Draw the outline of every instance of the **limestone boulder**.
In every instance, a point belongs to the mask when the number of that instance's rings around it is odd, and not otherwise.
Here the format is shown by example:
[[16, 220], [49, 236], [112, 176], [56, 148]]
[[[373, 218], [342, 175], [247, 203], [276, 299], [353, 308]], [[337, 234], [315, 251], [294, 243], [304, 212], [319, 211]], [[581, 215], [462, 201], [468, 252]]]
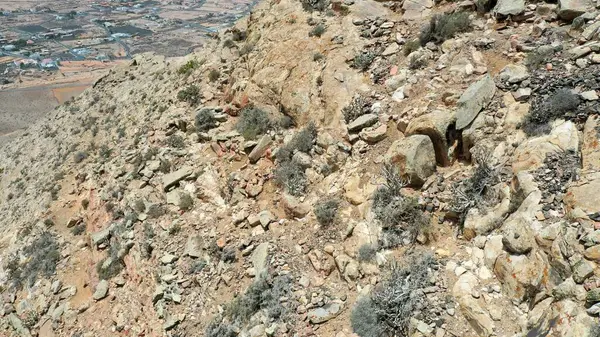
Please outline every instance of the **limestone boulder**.
[[436, 170], [436, 163], [434, 146], [430, 138], [424, 135], [414, 135], [395, 141], [389, 148], [386, 155], [386, 160], [396, 165], [402, 175], [407, 177], [410, 181], [410, 186], [421, 186], [429, 176], [431, 176]]
[[496, 86], [490, 75], [483, 76], [483, 78], [469, 86], [466, 91], [462, 94], [457, 103], [456, 122], [456, 129], [461, 130], [467, 127], [479, 114], [482, 109], [487, 106], [493, 97], [496, 91]]

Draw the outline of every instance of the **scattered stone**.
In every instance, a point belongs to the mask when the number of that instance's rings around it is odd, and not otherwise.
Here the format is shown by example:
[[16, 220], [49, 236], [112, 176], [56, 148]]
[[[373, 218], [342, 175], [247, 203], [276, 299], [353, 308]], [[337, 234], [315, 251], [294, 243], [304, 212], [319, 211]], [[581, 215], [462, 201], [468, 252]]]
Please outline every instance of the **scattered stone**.
[[595, 90], [589, 90], [591, 91], [586, 91], [581, 93], [580, 96], [585, 100], [590, 101], [594, 101], [599, 99], [598, 95]]
[[272, 142], [271, 136], [268, 135], [264, 135], [259, 141], [248, 156], [249, 159], [251, 163], [255, 163], [265, 154]]
[[[519, 83], [527, 79], [530, 75], [526, 67], [522, 65], [510, 64], [503, 68], [499, 75], [500, 80], [507, 82], [511, 84]], [[508, 0], [511, 1], [513, 0]]]
[[188, 166], [186, 166], [174, 172], [164, 175], [162, 178], [163, 185], [164, 191], [168, 191], [170, 188], [178, 183], [182, 180], [190, 176], [193, 172], [193, 168]]
[[96, 287], [96, 289], [93, 295], [93, 299], [97, 301], [102, 299], [106, 297], [108, 295], [109, 285], [108, 281], [106, 280], [101, 280]]
[[571, 21], [577, 17], [585, 13], [594, 7], [592, 1], [588, 0], [559, 0], [559, 7], [558, 16], [562, 19], [567, 21]]
[[336, 317], [343, 311], [344, 307], [343, 302], [332, 302], [322, 307], [310, 310], [307, 314], [309, 321], [313, 324], [320, 324], [328, 321]]
[[461, 130], [467, 127], [478, 115], [481, 110], [489, 104], [496, 91], [496, 86], [491, 76], [485, 75], [482, 79], [472, 84], [461, 96], [457, 104], [458, 108], [456, 114], [457, 121], [456, 122], [456, 129]]
[[203, 254], [203, 240], [201, 236], [199, 235], [192, 235], [188, 237], [188, 238], [184, 255], [187, 255], [194, 258], [198, 258], [202, 256]]
[[260, 275], [266, 271], [268, 258], [268, 243], [262, 243], [256, 247], [252, 254], [251, 259], [256, 275]]
[[521, 14], [525, 11], [525, 0], [499, 0], [495, 6], [492, 11], [495, 15], [500, 17], [515, 16]]
[[353, 132], [357, 132], [363, 129], [376, 123], [379, 119], [378, 115], [372, 114], [366, 114], [359, 117], [353, 121], [349, 123], [347, 127], [349, 131]]

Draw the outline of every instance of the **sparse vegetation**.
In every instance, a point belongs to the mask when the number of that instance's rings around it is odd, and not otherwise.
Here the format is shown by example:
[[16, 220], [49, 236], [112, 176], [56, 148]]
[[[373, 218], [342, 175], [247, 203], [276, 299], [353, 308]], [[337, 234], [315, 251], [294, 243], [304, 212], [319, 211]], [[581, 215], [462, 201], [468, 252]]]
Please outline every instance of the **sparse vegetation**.
[[369, 99], [361, 95], [356, 95], [353, 99], [350, 104], [342, 109], [342, 113], [344, 117], [346, 123], [350, 123], [359, 117], [367, 113], [369, 113], [370, 109], [371, 103]]
[[89, 206], [89, 200], [87, 199], [83, 199], [81, 202], [82, 207], [84, 210], [88, 210], [87, 209]]
[[46, 231], [39, 235], [28, 245], [22, 249], [20, 254], [16, 254], [9, 257], [7, 263], [4, 267], [12, 284], [18, 289], [25, 285], [32, 286], [39, 277], [50, 277], [55, 273], [57, 265], [60, 259], [59, 245], [54, 236], [50, 232]]
[[300, 0], [302, 4], [304, 10], [309, 12], [316, 11], [324, 11], [328, 8], [329, 4], [329, 0]]
[[443, 42], [448, 39], [452, 38], [457, 34], [470, 30], [470, 23], [469, 13], [465, 12], [456, 12], [447, 14], [449, 13], [435, 15], [431, 18], [429, 23], [422, 28], [419, 38], [420, 43], [423, 47], [429, 42], [433, 42], [438, 44]]
[[374, 52], [368, 51], [362, 51], [357, 54], [353, 59], [352, 63], [352, 67], [361, 71], [365, 71], [369, 69], [369, 68], [373, 62], [376, 56]]
[[546, 60], [552, 56], [553, 49], [549, 48], [539, 48], [534, 51], [528, 53], [524, 63], [529, 69], [533, 70], [539, 67], [546, 62]]
[[208, 77], [211, 82], [214, 82], [218, 80], [221, 74], [219, 70], [215, 69], [211, 69], [209, 72]]
[[339, 205], [339, 200], [335, 198], [330, 198], [317, 203], [314, 209], [314, 212], [318, 222], [323, 226], [328, 226], [334, 223]]
[[384, 336], [409, 336], [408, 332], [410, 320], [415, 314], [427, 308], [428, 302], [427, 298], [421, 289], [429, 285], [432, 272], [435, 261], [431, 255], [422, 255], [418, 257], [412, 257], [407, 261], [406, 266], [393, 265], [388, 275], [369, 295], [358, 300], [351, 314], [351, 324], [353, 331], [361, 337]]
[[381, 222], [383, 228], [383, 232], [381, 240], [381, 247], [388, 248], [399, 246], [405, 239], [412, 243], [420, 232], [427, 230], [430, 219], [426, 218], [418, 204], [416, 198], [405, 195], [402, 190], [409, 183], [400, 174], [394, 164], [389, 163], [385, 163], [382, 170], [383, 175], [385, 179], [385, 183], [375, 191], [372, 208], [376, 218]]
[[407, 56], [413, 52], [418, 50], [419, 49], [421, 45], [419, 39], [412, 39], [414, 40], [410, 40], [405, 43], [403, 50], [404, 55]]
[[180, 201], [179, 206], [181, 210], [188, 211], [192, 209], [194, 204], [194, 201], [192, 197], [186, 192], [181, 192], [180, 195]]
[[295, 196], [300, 196], [306, 191], [307, 183], [306, 177], [303, 168], [298, 164], [293, 161], [286, 161], [279, 164], [276, 169], [274, 174], [276, 182], [281, 186], [285, 188], [288, 193]]
[[200, 109], [195, 117], [195, 124], [197, 131], [204, 132], [216, 127], [218, 124], [213, 111], [210, 109]]
[[121, 246], [117, 239], [113, 239], [110, 245], [108, 253], [108, 257], [101, 261], [97, 264], [96, 269], [99, 278], [104, 280], [108, 280], [116, 276], [123, 270], [124, 266], [124, 262], [119, 254]]
[[312, 29], [309, 33], [309, 37], [313, 37], [313, 36], [317, 37], [321, 37], [325, 32], [326, 31], [326, 27], [324, 24], [320, 23], [315, 26]]
[[307, 186], [307, 182], [304, 168], [298, 163], [292, 159], [295, 152], [298, 151], [309, 154], [317, 137], [317, 132], [315, 124], [311, 123], [299, 132], [286, 144], [279, 149], [276, 155], [278, 164], [274, 174], [276, 182], [283, 187], [292, 195], [297, 196], [302, 195], [305, 191]]
[[192, 105], [194, 105], [198, 103], [200, 99], [200, 90], [198, 86], [194, 85], [190, 85], [185, 88], [179, 91], [177, 95], [178, 100], [184, 102], [186, 102]]
[[322, 53], [318, 52], [315, 52], [313, 55], [313, 61], [318, 62], [324, 59], [325, 57]]
[[529, 136], [535, 136], [549, 133], [551, 130], [550, 123], [556, 119], [565, 118], [567, 114], [576, 111], [581, 101], [578, 96], [567, 89], [563, 88], [556, 91], [546, 100], [542, 102], [541, 98], [534, 100], [530, 109], [530, 111], [525, 117], [520, 126], [523, 131]]
[[589, 336], [590, 337], [600, 337], [600, 324], [599, 326], [596, 322], [594, 325], [590, 327]]
[[201, 63], [199, 62], [195, 59], [191, 59], [179, 68], [177, 72], [181, 75], [189, 76], [193, 71], [201, 66]]
[[250, 140], [255, 139], [260, 135], [265, 134], [271, 127], [271, 121], [268, 114], [265, 111], [255, 107], [249, 107], [242, 110], [241, 115], [236, 125], [237, 131], [246, 139]]
[[152, 243], [153, 237], [154, 239], [155, 234], [151, 226], [148, 222], [144, 222], [143, 235], [143, 239], [140, 245], [141, 254], [143, 258], [148, 259], [151, 257], [153, 249]]
[[177, 149], [181, 149], [185, 147], [185, 143], [184, 138], [180, 136], [175, 134], [171, 135], [166, 138], [166, 143], [169, 147]]
[[80, 163], [88, 157], [88, 153], [83, 151], [79, 151], [75, 153], [74, 158], [74, 162], [76, 163]]
[[426, 66], [427, 64], [427, 60], [426, 58], [421, 56], [422, 55], [412, 55], [409, 59], [409, 65], [408, 63], [409, 69], [413, 70], [420, 69]]
[[374, 260], [376, 256], [377, 250], [377, 246], [372, 244], [364, 244], [359, 247], [357, 258], [359, 262], [370, 262]]
[[478, 164], [472, 176], [468, 179], [464, 180], [454, 187], [454, 198], [450, 204], [450, 208], [458, 217], [461, 227], [469, 210], [474, 207], [484, 210], [495, 202], [497, 198], [493, 191], [492, 186], [500, 182], [498, 168], [493, 166], [491, 162], [491, 155], [481, 151], [474, 156]]
[[84, 233], [86, 229], [86, 224], [82, 222], [82, 223], [77, 224], [71, 228], [71, 233], [76, 236], [80, 235]]

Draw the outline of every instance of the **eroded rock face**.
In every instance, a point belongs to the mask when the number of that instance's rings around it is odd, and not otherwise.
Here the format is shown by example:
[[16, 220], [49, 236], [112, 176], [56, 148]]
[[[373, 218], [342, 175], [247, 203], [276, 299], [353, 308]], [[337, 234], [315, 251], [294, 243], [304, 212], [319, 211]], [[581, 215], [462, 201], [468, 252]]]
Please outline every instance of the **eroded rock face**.
[[414, 135], [395, 141], [389, 148], [386, 155], [386, 159], [397, 166], [401, 174], [407, 176], [410, 180], [410, 185], [415, 186], [419, 186], [423, 184], [427, 178], [435, 172], [436, 168], [435, 153], [433, 144], [428, 136], [420, 135]]

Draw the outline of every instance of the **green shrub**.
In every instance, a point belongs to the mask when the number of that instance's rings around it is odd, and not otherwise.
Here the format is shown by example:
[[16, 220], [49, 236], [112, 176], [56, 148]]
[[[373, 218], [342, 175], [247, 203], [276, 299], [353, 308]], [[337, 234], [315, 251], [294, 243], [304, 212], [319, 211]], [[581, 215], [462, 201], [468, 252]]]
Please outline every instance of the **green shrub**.
[[320, 37], [324, 34], [326, 30], [326, 26], [324, 24], [320, 23], [313, 27], [313, 28], [309, 33], [309, 37], [314, 37], [312, 36]]
[[188, 211], [192, 209], [193, 208], [194, 202], [193, 198], [186, 192], [181, 192], [180, 195], [180, 202], [179, 206], [181, 210]]
[[353, 59], [352, 63], [352, 67], [361, 71], [365, 71], [369, 69], [369, 68], [373, 62], [376, 56], [375, 53], [368, 51], [363, 51], [356, 55]]
[[409, 65], [408, 63], [409, 69], [413, 70], [420, 69], [426, 66], [427, 64], [427, 59], [421, 55], [412, 55], [409, 59]]
[[250, 140], [255, 139], [260, 135], [264, 134], [272, 127], [272, 123], [267, 112], [258, 108], [253, 107], [243, 108], [240, 117], [236, 125], [237, 131], [246, 139]]
[[328, 0], [299, 0], [302, 4], [304, 10], [309, 12], [316, 11], [324, 11], [328, 8], [330, 1]]
[[429, 23], [422, 28], [419, 38], [421, 45], [425, 46], [428, 42], [441, 43], [448, 39], [452, 38], [457, 34], [470, 30], [470, 23], [469, 13], [465, 12], [457, 12], [448, 14], [449, 13], [435, 15], [431, 18]]
[[86, 229], [86, 224], [84, 223], [79, 223], [71, 228], [71, 233], [76, 236], [80, 235], [84, 233]]
[[381, 222], [383, 229], [383, 233], [381, 246], [385, 248], [390, 248], [400, 245], [404, 238], [411, 242], [415, 241], [418, 234], [422, 231], [427, 229], [429, 221], [424, 215], [417, 202], [417, 199], [403, 194], [402, 190], [408, 183], [399, 173], [395, 165], [390, 163], [385, 163], [382, 170], [386, 182], [376, 190], [373, 197], [373, 202], [372, 209], [377, 219]]
[[205, 337], [237, 337], [238, 335], [236, 327], [231, 324], [222, 320], [224, 319], [220, 317], [212, 320], [205, 330]]
[[194, 105], [198, 103], [201, 97], [200, 90], [198, 86], [194, 85], [190, 85], [183, 89], [178, 92], [177, 97], [179, 101], [186, 102], [192, 105]]
[[55, 273], [57, 265], [60, 259], [59, 245], [55, 238], [51, 233], [46, 231], [37, 236], [30, 244], [22, 249], [21, 253], [22, 259], [17, 255], [10, 256], [7, 263], [4, 268], [7, 272], [9, 279], [16, 288], [20, 289], [23, 285], [32, 286], [39, 277], [50, 277]]
[[335, 199], [336, 198], [331, 198], [318, 202], [314, 209], [314, 212], [318, 222], [323, 226], [327, 226], [332, 224], [335, 220], [337, 213], [339, 205], [339, 200]]
[[183, 138], [183, 137], [174, 134], [174, 135], [169, 136], [166, 138], [166, 142], [169, 147], [177, 149], [181, 149], [185, 147], [185, 142]]
[[233, 48], [237, 45], [230, 39], [228, 39], [223, 42], [223, 47], [228, 48]]
[[194, 59], [190, 60], [179, 68], [177, 72], [181, 75], [189, 76], [193, 71], [201, 66], [201, 63]]
[[407, 56], [413, 52], [418, 50], [419, 49], [421, 45], [419, 39], [412, 39], [414, 40], [410, 40], [405, 43], [403, 50], [404, 55]]
[[371, 101], [365, 97], [361, 95], [356, 95], [353, 99], [350, 104], [342, 109], [342, 113], [344, 117], [346, 123], [349, 123], [355, 120], [359, 117], [367, 113], [369, 113], [371, 105]]
[[376, 245], [370, 244], [364, 244], [359, 247], [357, 258], [359, 262], [369, 262], [374, 260], [376, 256], [377, 250], [377, 249]]
[[549, 133], [551, 128], [549, 123], [557, 119], [564, 118], [567, 113], [572, 113], [577, 110], [578, 107], [581, 102], [579, 97], [567, 89], [563, 88], [558, 90], [551, 94], [547, 100], [543, 101], [539, 98], [533, 101], [529, 112], [525, 117], [520, 126], [523, 131], [529, 136], [535, 136]]
[[239, 42], [240, 41], [246, 40], [247, 36], [247, 32], [245, 31], [241, 31], [241, 30], [237, 28], [233, 28], [231, 29], [232, 37], [233, 41]]
[[88, 153], [83, 151], [79, 151], [75, 153], [74, 158], [74, 162], [76, 163], [80, 163], [88, 157]]
[[195, 125], [197, 130], [201, 132], [205, 132], [209, 130], [218, 126], [218, 124], [213, 111], [210, 109], [200, 109], [197, 113], [195, 117]]
[[211, 69], [209, 72], [208, 77], [211, 82], [214, 82], [218, 80], [221, 74], [219, 70], [215, 69]]
[[410, 320], [417, 312], [422, 312], [430, 304], [422, 289], [430, 285], [430, 279], [435, 261], [431, 255], [422, 255], [418, 257], [410, 257], [405, 266], [393, 265], [391, 270], [382, 282], [367, 296], [359, 299], [351, 314], [351, 324], [353, 331], [361, 337], [384, 336], [408, 336]]

